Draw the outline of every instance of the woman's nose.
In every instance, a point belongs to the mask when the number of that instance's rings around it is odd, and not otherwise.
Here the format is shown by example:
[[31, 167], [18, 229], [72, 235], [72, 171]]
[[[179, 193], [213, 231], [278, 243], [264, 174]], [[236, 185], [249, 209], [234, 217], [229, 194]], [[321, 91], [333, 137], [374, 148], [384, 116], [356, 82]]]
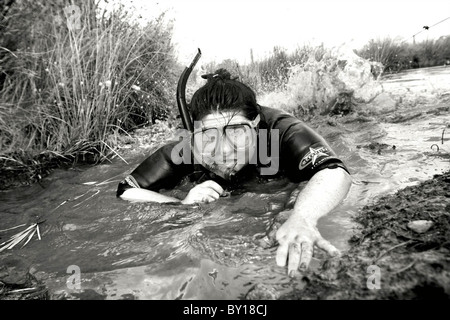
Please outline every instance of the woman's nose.
[[222, 153], [227, 154], [228, 154], [232, 153], [234, 149], [230, 142], [226, 139], [223, 139], [221, 142], [222, 149]]
[[228, 159], [232, 160], [232, 156], [234, 152], [234, 148], [231, 144], [227, 139], [221, 139], [221, 140], [219, 143], [219, 156], [223, 159], [221, 160], [225, 161]]

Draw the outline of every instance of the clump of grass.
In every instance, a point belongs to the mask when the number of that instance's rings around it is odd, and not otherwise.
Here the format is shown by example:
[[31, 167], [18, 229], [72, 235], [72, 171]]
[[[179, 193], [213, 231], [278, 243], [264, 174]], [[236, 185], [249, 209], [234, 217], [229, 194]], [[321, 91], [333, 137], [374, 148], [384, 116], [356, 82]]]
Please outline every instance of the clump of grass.
[[412, 43], [400, 38], [392, 39], [388, 37], [386, 38], [372, 39], [359, 50], [355, 50], [357, 54], [366, 59], [382, 63], [384, 67], [384, 73], [392, 73], [401, 71], [406, 69], [426, 67], [439, 66], [447, 64], [450, 59], [450, 36], [446, 35], [434, 40], [428, 40]]
[[[23, 243], [22, 248], [26, 245], [27, 245], [34, 235], [37, 234], [38, 239], [41, 240], [40, 230], [39, 229], [39, 224], [42, 222], [38, 222], [31, 225], [27, 228], [20, 232], [15, 234], [12, 236], [6, 241], [0, 244], [0, 252], [1, 252], [7, 249], [11, 250], [12, 249], [16, 246], [21, 243]], [[25, 225], [20, 225], [15, 227], [14, 227], [4, 230], [0, 230], [0, 232], [7, 231], [21, 227]]]
[[101, 11], [94, 1], [88, 1], [78, 4], [81, 12], [79, 28], [70, 27], [60, 2], [54, 0], [49, 7], [30, 0], [16, 1], [2, 21], [0, 27], [4, 32], [0, 38], [0, 58], [2, 62], [0, 84], [0, 164], [4, 167], [31, 170], [30, 163], [39, 162], [56, 158], [72, 163], [86, 161], [95, 163], [106, 159], [113, 154], [115, 135], [141, 126], [150, 125], [158, 119], [164, 119], [172, 112], [173, 100], [176, 78], [172, 71], [175, 61], [171, 39], [172, 30], [162, 15], [155, 20], [142, 24], [137, 21], [121, 5], [110, 11]]

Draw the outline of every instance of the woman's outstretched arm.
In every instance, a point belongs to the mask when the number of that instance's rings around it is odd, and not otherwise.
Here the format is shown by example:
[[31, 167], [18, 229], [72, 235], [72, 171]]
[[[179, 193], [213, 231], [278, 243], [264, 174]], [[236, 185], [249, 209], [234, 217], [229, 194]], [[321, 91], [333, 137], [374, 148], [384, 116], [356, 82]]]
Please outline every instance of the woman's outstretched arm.
[[288, 275], [294, 275], [299, 267], [304, 270], [308, 267], [312, 257], [314, 245], [326, 251], [331, 255], [338, 255], [339, 251], [321, 236], [316, 226], [319, 219], [333, 210], [346, 196], [351, 186], [352, 180], [349, 174], [342, 168], [329, 169], [328, 168], [319, 171], [311, 178], [305, 187], [298, 196], [291, 214], [287, 220], [281, 225], [276, 234], [276, 238], [279, 244], [276, 257], [277, 264], [280, 266], [285, 266], [288, 260]]

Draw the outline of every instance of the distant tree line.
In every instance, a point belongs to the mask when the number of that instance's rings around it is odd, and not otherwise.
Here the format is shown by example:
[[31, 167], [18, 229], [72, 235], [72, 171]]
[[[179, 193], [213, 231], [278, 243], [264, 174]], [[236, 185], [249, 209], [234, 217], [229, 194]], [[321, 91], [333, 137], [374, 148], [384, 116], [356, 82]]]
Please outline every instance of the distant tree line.
[[389, 73], [396, 72], [407, 69], [438, 66], [450, 65], [450, 35], [446, 35], [434, 40], [427, 40], [416, 43], [408, 43], [404, 41], [397, 41], [390, 38], [371, 40], [361, 49], [354, 51], [360, 56], [371, 61], [379, 62], [383, 64], [385, 73]]

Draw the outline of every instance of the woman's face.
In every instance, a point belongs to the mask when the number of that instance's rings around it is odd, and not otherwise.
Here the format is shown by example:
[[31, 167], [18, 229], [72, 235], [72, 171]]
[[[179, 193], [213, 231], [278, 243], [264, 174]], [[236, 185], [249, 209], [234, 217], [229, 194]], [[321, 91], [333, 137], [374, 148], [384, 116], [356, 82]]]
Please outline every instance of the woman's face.
[[233, 111], [211, 113], [203, 117], [201, 121], [194, 122], [194, 155], [196, 159], [206, 167], [217, 174], [227, 179], [228, 176], [237, 172], [250, 162], [256, 151], [256, 127], [259, 121], [259, 117], [252, 121], [246, 118], [242, 113]]

